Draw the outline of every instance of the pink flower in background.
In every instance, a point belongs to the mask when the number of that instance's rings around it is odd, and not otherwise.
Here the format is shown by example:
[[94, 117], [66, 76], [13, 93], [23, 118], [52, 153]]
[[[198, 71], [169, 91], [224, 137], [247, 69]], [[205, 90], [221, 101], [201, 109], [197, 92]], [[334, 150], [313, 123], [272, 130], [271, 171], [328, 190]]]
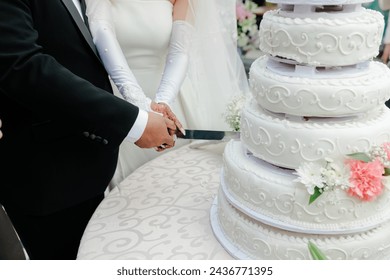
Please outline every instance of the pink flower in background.
[[259, 7], [256, 3], [250, 0], [241, 1], [236, 1], [236, 8], [237, 30], [237, 45], [241, 51], [241, 55], [245, 55], [246, 52], [257, 49], [260, 43], [258, 34], [259, 28], [257, 21], [256, 10]]
[[236, 15], [237, 19], [241, 21], [246, 19], [254, 15], [249, 11], [246, 8], [242, 2], [237, 2], [236, 7]]
[[346, 162], [349, 166], [351, 172], [350, 181], [350, 186], [347, 192], [352, 196], [356, 196], [365, 201], [369, 201], [373, 199], [377, 196], [381, 194], [384, 187], [382, 180], [382, 177], [384, 172], [384, 168], [383, 164], [379, 159], [369, 162], [360, 161], [360, 160], [351, 159]]

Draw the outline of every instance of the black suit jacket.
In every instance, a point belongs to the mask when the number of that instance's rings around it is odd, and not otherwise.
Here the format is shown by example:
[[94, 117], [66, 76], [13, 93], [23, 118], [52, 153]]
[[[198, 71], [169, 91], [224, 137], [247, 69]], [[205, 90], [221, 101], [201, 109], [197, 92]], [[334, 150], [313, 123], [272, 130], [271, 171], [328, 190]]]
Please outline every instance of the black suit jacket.
[[71, 0], [0, 0], [0, 117], [3, 122], [4, 137], [0, 141], [0, 201], [6, 208], [33, 214], [45, 214], [72, 206], [103, 193], [113, 175], [116, 166], [119, 146], [133, 124], [138, 114], [138, 108], [116, 97], [112, 93], [107, 74], [96, 53], [89, 33], [75, 9]]

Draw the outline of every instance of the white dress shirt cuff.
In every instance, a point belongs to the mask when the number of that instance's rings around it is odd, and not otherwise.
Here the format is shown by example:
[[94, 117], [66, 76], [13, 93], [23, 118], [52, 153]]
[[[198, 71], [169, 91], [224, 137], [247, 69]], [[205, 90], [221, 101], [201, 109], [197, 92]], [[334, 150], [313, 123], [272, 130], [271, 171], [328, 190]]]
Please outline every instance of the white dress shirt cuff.
[[145, 111], [141, 109], [140, 109], [137, 117], [135, 122], [133, 126], [130, 130], [128, 134], [125, 139], [130, 142], [134, 143], [139, 140], [142, 135], [143, 134], [147, 124], [148, 120], [148, 113]]

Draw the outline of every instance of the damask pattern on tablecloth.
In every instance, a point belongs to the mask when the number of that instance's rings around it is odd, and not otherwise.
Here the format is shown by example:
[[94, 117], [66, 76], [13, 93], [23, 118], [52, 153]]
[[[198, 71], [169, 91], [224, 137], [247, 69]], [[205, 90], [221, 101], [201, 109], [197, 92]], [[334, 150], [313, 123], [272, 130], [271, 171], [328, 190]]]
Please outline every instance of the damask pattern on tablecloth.
[[198, 259], [231, 259], [230, 255], [225, 251], [215, 238], [212, 231], [209, 218], [211, 205], [219, 187], [222, 159], [223, 143], [202, 146], [195, 149], [188, 145], [176, 150], [171, 151], [144, 165], [138, 169], [121, 183], [118, 187], [113, 189], [100, 205], [91, 219], [82, 239], [77, 259], [137, 259], [141, 260]]

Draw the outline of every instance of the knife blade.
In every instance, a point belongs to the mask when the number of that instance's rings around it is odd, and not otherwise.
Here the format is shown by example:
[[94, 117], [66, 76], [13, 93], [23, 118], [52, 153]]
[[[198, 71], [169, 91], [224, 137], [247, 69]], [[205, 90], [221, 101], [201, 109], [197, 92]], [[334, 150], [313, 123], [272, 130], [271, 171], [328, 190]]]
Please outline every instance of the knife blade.
[[227, 141], [232, 139], [239, 140], [240, 138], [240, 132], [232, 131], [227, 131], [205, 130], [199, 130], [185, 129], [185, 136], [180, 130], [176, 130], [176, 135], [178, 138], [187, 139], [208, 140], [220, 140]]

